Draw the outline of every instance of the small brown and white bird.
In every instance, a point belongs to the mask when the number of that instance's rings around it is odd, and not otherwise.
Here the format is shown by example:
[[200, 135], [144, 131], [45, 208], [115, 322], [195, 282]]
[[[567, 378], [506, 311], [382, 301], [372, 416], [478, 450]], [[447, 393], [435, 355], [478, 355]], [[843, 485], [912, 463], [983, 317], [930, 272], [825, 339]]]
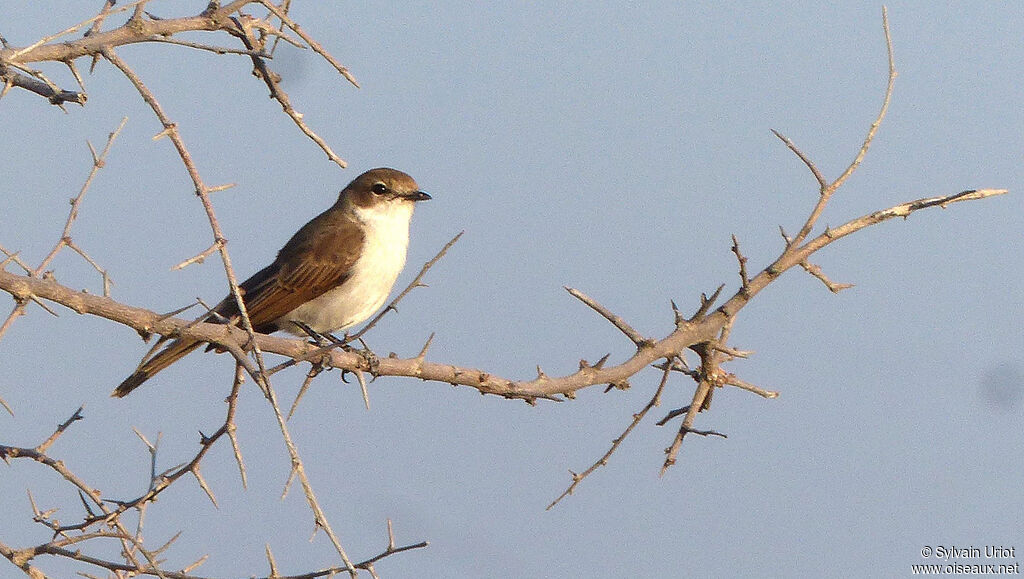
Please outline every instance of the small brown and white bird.
[[[416, 202], [431, 199], [408, 174], [389, 168], [376, 168], [361, 174], [342, 190], [336, 203], [302, 227], [281, 249], [275, 261], [239, 285], [250, 321], [256, 333], [270, 333], [281, 330], [298, 335], [306, 335], [300, 324], [323, 334], [347, 329], [369, 318], [383, 305], [406, 261], [410, 222]], [[173, 341], [156, 355], [140, 364], [137, 370], [117, 387], [112, 395], [122, 398], [157, 373], [203, 344], [187, 337]], [[208, 322], [237, 324], [241, 318], [234, 297], [229, 295], [201, 320]]]

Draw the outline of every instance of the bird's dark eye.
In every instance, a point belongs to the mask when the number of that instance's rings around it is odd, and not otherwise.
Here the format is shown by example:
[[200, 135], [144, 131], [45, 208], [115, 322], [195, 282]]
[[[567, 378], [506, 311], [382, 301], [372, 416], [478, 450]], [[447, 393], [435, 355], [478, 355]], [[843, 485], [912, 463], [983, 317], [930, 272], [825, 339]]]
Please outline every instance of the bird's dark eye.
[[374, 194], [378, 195], [382, 195], [388, 192], [388, 188], [383, 182], [378, 182], [373, 185], [371, 189]]

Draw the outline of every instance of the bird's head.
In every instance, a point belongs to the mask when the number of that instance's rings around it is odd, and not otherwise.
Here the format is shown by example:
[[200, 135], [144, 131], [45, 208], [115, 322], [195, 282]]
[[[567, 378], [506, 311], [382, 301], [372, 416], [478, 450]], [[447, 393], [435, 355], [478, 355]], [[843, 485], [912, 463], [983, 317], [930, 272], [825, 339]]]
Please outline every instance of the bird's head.
[[354, 179], [340, 194], [339, 202], [350, 204], [356, 211], [360, 212], [380, 209], [385, 211], [389, 208], [403, 206], [410, 209], [415, 202], [432, 199], [430, 195], [420, 190], [415, 180], [404, 172], [389, 168], [376, 168], [365, 172]]

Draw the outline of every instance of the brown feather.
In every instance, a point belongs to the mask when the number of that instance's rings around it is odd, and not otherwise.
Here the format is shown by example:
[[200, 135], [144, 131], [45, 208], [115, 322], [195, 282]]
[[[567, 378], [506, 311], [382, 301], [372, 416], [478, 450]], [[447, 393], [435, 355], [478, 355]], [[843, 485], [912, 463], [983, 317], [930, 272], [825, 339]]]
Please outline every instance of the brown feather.
[[167, 367], [202, 345], [202, 342], [191, 340], [175, 340], [165, 348], [148, 360], [142, 363], [136, 371], [119, 385], [111, 395], [115, 397], [124, 397], [153, 375]]
[[[276, 321], [296, 308], [343, 283], [360, 253], [364, 235], [357, 223], [347, 214], [328, 211], [315, 218], [298, 232], [279, 253], [275, 262], [239, 285], [252, 326], [259, 333], [270, 333], [279, 329]], [[219, 314], [234, 321], [240, 316], [233, 297], [229, 296], [213, 310]]]

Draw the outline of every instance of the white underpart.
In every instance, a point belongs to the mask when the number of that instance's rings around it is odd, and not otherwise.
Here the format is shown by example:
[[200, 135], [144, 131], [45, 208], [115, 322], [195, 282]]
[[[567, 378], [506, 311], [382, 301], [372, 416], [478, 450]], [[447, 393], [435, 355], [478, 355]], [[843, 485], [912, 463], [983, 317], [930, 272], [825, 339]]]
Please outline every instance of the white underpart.
[[409, 226], [415, 203], [407, 200], [394, 200], [365, 208], [354, 208], [355, 216], [364, 224], [365, 238], [362, 255], [355, 263], [347, 280], [341, 285], [291, 311], [277, 321], [282, 329], [298, 335], [305, 334], [287, 321], [301, 321], [317, 332], [324, 333], [345, 330], [369, 318], [384, 304], [398, 276], [404, 267], [409, 239]]

